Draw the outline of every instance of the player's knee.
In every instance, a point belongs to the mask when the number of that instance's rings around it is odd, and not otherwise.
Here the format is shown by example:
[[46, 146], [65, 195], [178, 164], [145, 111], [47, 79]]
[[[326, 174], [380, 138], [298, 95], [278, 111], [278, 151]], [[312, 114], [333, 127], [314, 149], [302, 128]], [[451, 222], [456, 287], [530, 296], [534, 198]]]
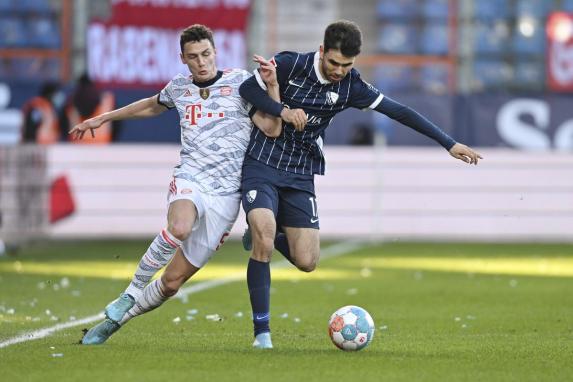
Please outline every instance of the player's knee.
[[295, 263], [298, 269], [304, 272], [311, 272], [315, 270], [317, 265], [317, 261], [315, 258], [311, 257], [302, 257], [299, 259], [298, 257]]
[[192, 230], [192, 225], [186, 222], [180, 222], [176, 221], [169, 224], [168, 229], [171, 234], [176, 238], [181, 241], [183, 241], [187, 239], [190, 235]]

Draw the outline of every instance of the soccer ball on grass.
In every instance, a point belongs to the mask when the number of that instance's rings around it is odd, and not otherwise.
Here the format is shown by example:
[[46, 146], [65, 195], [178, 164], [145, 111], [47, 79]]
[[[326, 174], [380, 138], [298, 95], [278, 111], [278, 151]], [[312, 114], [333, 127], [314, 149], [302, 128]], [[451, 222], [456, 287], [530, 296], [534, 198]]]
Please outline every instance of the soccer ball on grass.
[[360, 350], [366, 347], [372, 340], [374, 333], [374, 323], [369, 313], [365, 310], [357, 306], [344, 306], [332, 314], [329, 323], [329, 334], [332, 341], [340, 350], [351, 351]]

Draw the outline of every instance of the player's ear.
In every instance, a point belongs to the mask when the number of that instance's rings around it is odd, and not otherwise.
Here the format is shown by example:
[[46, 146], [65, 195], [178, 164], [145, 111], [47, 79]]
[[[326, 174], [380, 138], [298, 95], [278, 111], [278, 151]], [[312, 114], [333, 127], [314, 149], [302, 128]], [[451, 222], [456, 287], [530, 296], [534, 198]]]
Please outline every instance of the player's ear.
[[324, 49], [323, 45], [320, 45], [319, 50], [319, 57], [322, 61], [324, 54]]
[[180, 53], [180, 57], [181, 61], [185, 66], [186, 64], [183, 53]]

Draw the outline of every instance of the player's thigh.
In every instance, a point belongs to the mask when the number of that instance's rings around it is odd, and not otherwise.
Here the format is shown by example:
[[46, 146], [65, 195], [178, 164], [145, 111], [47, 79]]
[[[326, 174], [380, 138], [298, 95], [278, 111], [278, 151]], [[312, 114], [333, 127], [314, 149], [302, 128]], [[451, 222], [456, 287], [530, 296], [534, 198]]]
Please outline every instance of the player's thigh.
[[319, 230], [314, 228], [283, 227], [283, 231], [286, 233], [290, 254], [298, 268], [304, 271], [313, 271], [318, 263], [320, 255], [320, 241]]
[[278, 211], [279, 199], [279, 194], [272, 177], [263, 177], [256, 175], [243, 177], [243, 183], [242, 204], [246, 214], [248, 224], [249, 224], [253, 241], [253, 254], [254, 258], [260, 261], [267, 261], [274, 247], [274, 238], [276, 230], [276, 216]]
[[169, 205], [167, 218], [168, 222], [168, 230], [180, 240], [185, 240], [191, 232], [196, 220], [204, 214], [204, 196], [196, 184], [181, 178], [173, 178], [169, 188], [169, 192], [167, 200]]
[[262, 246], [271, 247], [266, 249], [272, 251], [274, 244], [274, 240], [276, 233], [276, 221], [274, 212], [270, 209], [266, 208], [256, 208], [248, 212], [247, 218], [251, 231], [254, 247]]
[[223, 244], [225, 240], [229, 235], [238, 215], [240, 206], [240, 196], [238, 193], [233, 195], [220, 196], [214, 195], [208, 195], [204, 196], [206, 209], [204, 215], [197, 220], [191, 236], [184, 240], [181, 247], [184, 256], [191, 264], [197, 268], [202, 268]]
[[169, 263], [161, 277], [165, 289], [163, 292], [169, 295], [176, 293], [179, 288], [201, 268], [196, 267], [187, 260], [183, 254], [181, 248], [178, 248], [170, 263]]

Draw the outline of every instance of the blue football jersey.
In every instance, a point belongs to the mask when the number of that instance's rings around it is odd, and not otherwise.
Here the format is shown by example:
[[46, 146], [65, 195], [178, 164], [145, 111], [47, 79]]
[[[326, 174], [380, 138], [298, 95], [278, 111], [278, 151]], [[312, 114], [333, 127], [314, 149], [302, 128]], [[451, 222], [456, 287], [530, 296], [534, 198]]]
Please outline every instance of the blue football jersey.
[[[325, 162], [322, 147], [325, 131], [336, 114], [350, 107], [362, 109], [369, 108], [373, 109], [383, 100], [383, 94], [377, 89], [361, 79], [358, 70], [352, 69], [339, 83], [333, 83], [325, 79], [319, 71], [319, 52], [299, 53], [286, 51], [278, 54], [271, 60], [276, 66], [281, 102], [291, 109], [303, 109], [309, 118], [304, 131], [297, 132], [291, 124], [283, 123], [283, 130], [281, 135], [275, 139], [267, 137], [258, 129], [253, 129], [247, 153], [252, 158], [278, 169], [304, 175], [325, 174]], [[260, 86], [265, 89], [267, 88], [256, 69], [255, 76]]]

